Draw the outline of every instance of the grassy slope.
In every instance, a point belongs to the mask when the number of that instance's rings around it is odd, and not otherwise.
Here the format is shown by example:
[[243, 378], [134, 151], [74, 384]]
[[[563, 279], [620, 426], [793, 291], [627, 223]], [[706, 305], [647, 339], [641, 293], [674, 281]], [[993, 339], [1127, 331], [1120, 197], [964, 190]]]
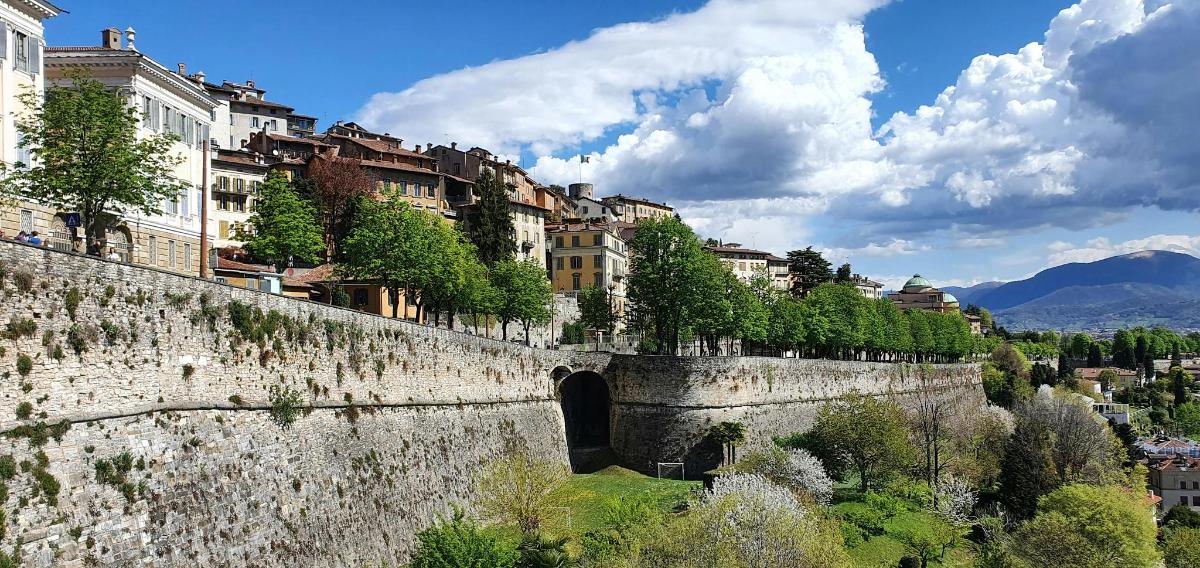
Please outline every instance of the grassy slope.
[[554, 519], [555, 532], [576, 537], [602, 526], [607, 503], [619, 499], [623, 496], [651, 495], [664, 511], [676, 510], [685, 502], [689, 493], [700, 486], [700, 482], [652, 478], [620, 467], [611, 467], [596, 473], [573, 475], [568, 483], [551, 495], [555, 506], [569, 508], [570, 526], [567, 527], [566, 510], [558, 509], [564, 518]]

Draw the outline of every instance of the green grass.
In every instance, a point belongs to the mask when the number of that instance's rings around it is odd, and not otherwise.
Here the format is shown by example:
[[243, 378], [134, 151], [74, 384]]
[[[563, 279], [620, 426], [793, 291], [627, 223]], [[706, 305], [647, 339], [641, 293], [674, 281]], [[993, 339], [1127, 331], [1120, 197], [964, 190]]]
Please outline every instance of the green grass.
[[690, 492], [701, 487], [701, 483], [697, 481], [684, 481], [654, 478], [626, 469], [613, 466], [592, 474], [577, 474], [572, 476], [568, 482], [551, 496], [554, 506], [566, 508], [554, 510], [562, 517], [553, 519], [556, 532], [576, 537], [594, 529], [602, 528], [605, 512], [609, 503], [628, 496], [643, 495], [651, 496], [664, 512], [677, 510], [685, 503]]
[[[872, 537], [856, 547], [848, 547], [847, 550], [854, 565], [858, 568], [870, 568], [895, 567], [906, 553], [905, 546], [901, 540], [895, 536], [915, 527], [931, 522], [935, 518], [933, 514], [914, 505], [912, 510], [901, 512], [887, 520], [884, 524], [885, 534]], [[930, 566], [950, 568], [968, 568], [973, 565], [975, 558], [974, 545], [961, 537], [947, 552], [944, 559], [935, 559], [930, 562]], [[832, 507], [834, 512], [843, 511], [865, 506], [859, 499], [859, 495], [850, 487], [857, 487], [857, 483], [840, 485], [835, 489], [835, 503]], [[962, 529], [960, 536], [964, 537], [969, 533], [969, 529]]]

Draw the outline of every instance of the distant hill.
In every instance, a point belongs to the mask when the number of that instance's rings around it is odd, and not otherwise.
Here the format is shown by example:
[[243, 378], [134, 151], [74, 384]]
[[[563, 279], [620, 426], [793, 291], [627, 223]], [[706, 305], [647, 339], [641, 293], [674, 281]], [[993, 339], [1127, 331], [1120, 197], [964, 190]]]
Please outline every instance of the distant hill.
[[978, 284], [968, 287], [950, 286], [939, 288], [944, 291], [949, 292], [959, 299], [960, 303], [964, 308], [969, 304], [975, 303], [975, 298], [991, 290], [1004, 284], [1004, 282], [996, 281], [991, 281]]
[[1086, 263], [1072, 263], [1044, 270], [1030, 278], [979, 289], [992, 283], [964, 289], [946, 288], [957, 296], [962, 304], [974, 303], [990, 309], [999, 324], [1012, 329], [1112, 329], [1134, 325], [1161, 325], [1178, 329], [1200, 329], [1200, 259], [1185, 254], [1163, 251], [1143, 251]]

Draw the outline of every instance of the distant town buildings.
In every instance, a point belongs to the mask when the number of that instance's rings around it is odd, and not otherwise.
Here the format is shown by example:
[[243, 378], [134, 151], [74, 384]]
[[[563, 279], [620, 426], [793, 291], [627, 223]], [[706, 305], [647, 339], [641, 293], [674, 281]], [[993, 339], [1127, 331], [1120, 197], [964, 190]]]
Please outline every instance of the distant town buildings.
[[884, 286], [880, 283], [858, 274], [853, 274], [851, 278], [851, 282], [855, 287], [865, 298], [875, 300], [881, 299], [883, 295], [882, 291]]
[[1172, 457], [1158, 461], [1152, 461], [1148, 464], [1149, 472], [1149, 489], [1156, 496], [1161, 498], [1161, 505], [1164, 511], [1176, 505], [1184, 505], [1200, 512], [1200, 458], [1178, 454]]
[[556, 292], [576, 292], [588, 286], [612, 290], [614, 298], [619, 298], [622, 305], [625, 294], [625, 277], [628, 266], [628, 254], [627, 245], [620, 233], [620, 227], [613, 223], [568, 223], [547, 228], [547, 236], [550, 240], [550, 271], [553, 288]]
[[619, 220], [629, 223], [636, 223], [643, 219], [662, 219], [674, 215], [674, 209], [666, 204], [652, 201], [642, 198], [630, 197], [618, 194], [613, 196], [604, 197], [601, 201], [615, 212]]
[[743, 247], [740, 243], [727, 243], [704, 248], [716, 255], [741, 280], [748, 282], [756, 275], [764, 275], [769, 278], [773, 287], [782, 290], [788, 290], [790, 286], [789, 268], [787, 259], [781, 258], [767, 252]]
[[917, 274], [908, 280], [899, 292], [895, 292], [889, 295], [889, 299], [900, 309], [916, 309], [941, 313], [958, 312], [960, 308], [958, 299], [951, 294], [940, 290], [932, 286], [928, 280]]

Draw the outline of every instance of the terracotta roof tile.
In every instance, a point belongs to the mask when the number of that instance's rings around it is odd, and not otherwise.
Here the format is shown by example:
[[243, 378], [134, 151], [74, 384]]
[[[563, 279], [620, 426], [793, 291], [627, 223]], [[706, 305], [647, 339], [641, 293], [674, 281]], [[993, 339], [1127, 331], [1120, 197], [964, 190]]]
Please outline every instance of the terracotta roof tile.
[[218, 257], [218, 264], [216, 269], [221, 270], [228, 270], [245, 272], [268, 273], [275, 273], [270, 266], [254, 264], [240, 262], [224, 258]]

